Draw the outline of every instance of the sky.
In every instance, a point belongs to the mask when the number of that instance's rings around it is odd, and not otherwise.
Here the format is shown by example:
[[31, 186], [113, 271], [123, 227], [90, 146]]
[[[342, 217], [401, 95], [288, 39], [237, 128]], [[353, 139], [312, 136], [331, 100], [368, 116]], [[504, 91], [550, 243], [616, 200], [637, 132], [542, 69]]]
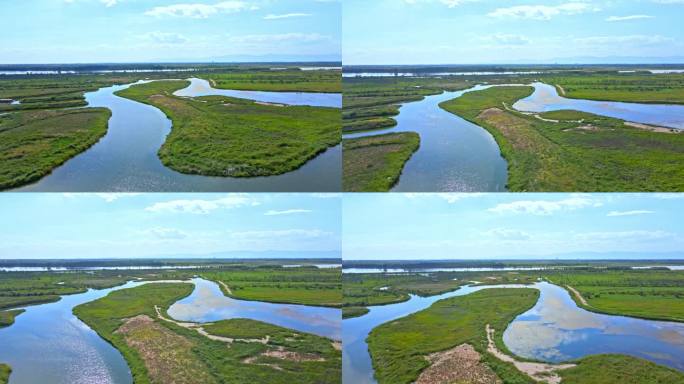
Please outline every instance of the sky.
[[[219, 256], [223, 255], [240, 256], [239, 252], [266, 252], [260, 257], [284, 255], [303, 257], [340, 257], [341, 203], [339, 196], [334, 194], [75, 194], [33, 194], [7, 193], [0, 200], [0, 210], [4, 219], [0, 222], [0, 259], [25, 259], [44, 258], [65, 259], [88, 258], [117, 258]], [[252, 258], [261, 256], [248, 253]]]
[[604, 63], [684, 63], [684, 29], [680, 26], [684, 17], [684, 0], [372, 0], [344, 0], [343, 25], [343, 59], [345, 65], [382, 64], [451, 64]]
[[527, 259], [550, 258], [672, 258], [673, 253], [684, 259], [684, 194], [423, 194], [346, 194], [343, 201], [343, 259], [348, 260], [416, 259]]
[[341, 0], [79, 0], [0, 0], [3, 24], [0, 36], [0, 64], [160, 62], [261, 61], [341, 61]]

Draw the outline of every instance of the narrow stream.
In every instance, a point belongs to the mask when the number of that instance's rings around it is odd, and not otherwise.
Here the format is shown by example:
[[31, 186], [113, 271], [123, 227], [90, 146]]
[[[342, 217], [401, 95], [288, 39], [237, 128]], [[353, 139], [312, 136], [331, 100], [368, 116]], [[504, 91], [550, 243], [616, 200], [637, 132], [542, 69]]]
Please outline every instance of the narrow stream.
[[[116, 96], [115, 92], [130, 87], [132, 84], [104, 88], [84, 95], [89, 107], [106, 107], [112, 111], [108, 132], [99, 142], [84, 152], [71, 159], [37, 182], [17, 189], [17, 191], [60, 192], [255, 192], [309, 192], [332, 192], [341, 190], [341, 145], [330, 148], [295, 171], [276, 176], [247, 178], [213, 177], [182, 174], [164, 166], [156, 154], [172, 128], [171, 122], [162, 111], [152, 106]], [[305, 93], [297, 93], [292, 101], [303, 101], [311, 96]], [[265, 99], [269, 93], [276, 99], [284, 97], [277, 92], [259, 92]], [[314, 96], [321, 97], [322, 103], [329, 103], [328, 94]], [[189, 95], [193, 91], [181, 90]]]
[[560, 96], [555, 86], [537, 82], [532, 84], [535, 89], [533, 94], [514, 103], [513, 107], [518, 110], [526, 112], [544, 112], [562, 110], [576, 110], [638, 123], [654, 125], [678, 129], [684, 129], [684, 105], [647, 104], [576, 99], [565, 98]]
[[351, 138], [376, 135], [394, 132], [417, 132], [421, 139], [420, 147], [405, 165], [399, 183], [391, 190], [401, 192], [498, 192], [506, 190], [507, 174], [507, 165], [494, 138], [484, 129], [440, 108], [439, 103], [459, 97], [466, 93], [485, 89], [490, 87], [479, 85], [469, 89], [455, 92], [445, 92], [439, 95], [427, 96], [422, 101], [403, 103], [396, 118], [397, 125], [391, 128], [350, 134], [345, 134], [343, 138]]

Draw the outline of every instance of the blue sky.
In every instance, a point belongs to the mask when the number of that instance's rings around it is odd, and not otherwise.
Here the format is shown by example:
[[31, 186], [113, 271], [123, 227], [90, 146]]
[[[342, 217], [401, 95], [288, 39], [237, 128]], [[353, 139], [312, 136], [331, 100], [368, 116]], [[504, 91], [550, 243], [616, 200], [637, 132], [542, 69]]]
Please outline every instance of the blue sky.
[[562, 254], [572, 254], [573, 258], [612, 257], [631, 251], [641, 258], [656, 258], [676, 253], [684, 257], [684, 227], [681, 220], [684, 215], [684, 194], [408, 194], [346, 194], [343, 203], [343, 259], [475, 259], [536, 258], [555, 257]]
[[0, 226], [0, 258], [129, 258], [166, 256], [200, 256], [216, 253], [239, 251], [302, 251], [303, 256], [319, 256], [323, 251], [339, 258], [341, 201], [338, 195], [295, 194], [23, 194], [4, 194], [0, 200], [0, 212], [4, 213]]
[[374, 64], [438, 64], [523, 63], [684, 62], [684, 29], [680, 26], [684, 17], [684, 0], [403, 0], [344, 0], [343, 27], [343, 56], [345, 65]]
[[0, 36], [0, 63], [71, 63], [172, 61], [170, 62], [309, 60], [341, 60], [341, 0], [87, 0], [1, 0], [3, 27]]

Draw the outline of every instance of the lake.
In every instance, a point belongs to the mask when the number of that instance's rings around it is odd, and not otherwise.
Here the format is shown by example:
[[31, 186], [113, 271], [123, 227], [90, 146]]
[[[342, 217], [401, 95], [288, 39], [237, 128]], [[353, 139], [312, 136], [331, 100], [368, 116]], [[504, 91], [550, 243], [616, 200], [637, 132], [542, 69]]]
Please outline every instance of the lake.
[[500, 192], [506, 190], [507, 174], [507, 165], [494, 138], [484, 129], [440, 108], [439, 103], [456, 98], [468, 92], [486, 89], [488, 86], [479, 85], [469, 89], [425, 97], [422, 101], [403, 103], [396, 118], [397, 126], [390, 128], [350, 134], [345, 134], [344, 138], [350, 138], [376, 135], [393, 132], [417, 132], [421, 139], [420, 147], [405, 165], [399, 180], [392, 190], [399, 192]]
[[516, 102], [512, 107], [518, 110], [526, 112], [544, 112], [562, 110], [576, 110], [638, 123], [648, 124], [678, 129], [684, 129], [684, 105], [648, 104], [572, 99], [561, 97], [554, 86], [537, 82], [531, 85], [536, 89], [532, 95]]
[[175, 303], [168, 309], [167, 313], [176, 320], [195, 322], [212, 322], [225, 319], [244, 318], [261, 321], [304, 332], [315, 334], [337, 340], [341, 339], [341, 310], [336, 308], [319, 307], [300, 305], [270, 303], [235, 299], [225, 296], [218, 285], [214, 282], [197, 278], [192, 280], [195, 285], [195, 289], [191, 295]]
[[[182, 174], [164, 166], [156, 155], [171, 129], [172, 124], [162, 111], [152, 106], [116, 96], [114, 92], [128, 88], [132, 84], [109, 87], [84, 94], [89, 107], [108, 107], [112, 112], [107, 134], [97, 143], [87, 150], [71, 159], [37, 182], [17, 189], [17, 191], [58, 192], [213, 192], [333, 192], [341, 190], [341, 145], [330, 148], [295, 171], [276, 176], [247, 178], [213, 177]], [[142, 81], [135, 84], [146, 83]]]

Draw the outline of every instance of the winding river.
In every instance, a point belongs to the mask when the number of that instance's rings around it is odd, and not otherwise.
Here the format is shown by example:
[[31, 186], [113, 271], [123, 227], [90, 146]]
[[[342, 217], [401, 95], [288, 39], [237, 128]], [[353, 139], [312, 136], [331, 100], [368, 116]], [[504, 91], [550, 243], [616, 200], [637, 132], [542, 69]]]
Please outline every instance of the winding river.
[[[520, 356], [551, 362], [561, 362], [594, 354], [617, 353], [635, 356], [684, 371], [684, 323], [678, 323], [647, 320], [593, 313], [578, 307], [564, 288], [545, 282], [540, 282], [529, 286], [540, 290], [540, 299], [533, 308], [517, 317], [504, 332], [503, 338], [506, 345], [512, 352]], [[402, 303], [369, 307], [370, 312], [363, 316], [343, 320], [343, 383], [348, 384], [359, 384], [376, 383], [366, 340], [371, 330], [380, 325], [427, 308], [438, 300], [465, 295], [487, 288], [519, 288], [523, 285], [501, 285], [497, 286], [465, 286], [444, 294], [425, 298], [412, 295], [410, 300]]]
[[420, 101], [402, 104], [399, 115], [395, 117], [397, 125], [391, 128], [350, 134], [345, 134], [343, 138], [351, 138], [376, 135], [393, 132], [417, 132], [421, 139], [420, 147], [406, 163], [399, 181], [392, 190], [399, 192], [496, 192], [505, 191], [507, 179], [507, 165], [494, 138], [484, 129], [440, 108], [439, 103], [456, 98], [466, 93], [485, 89], [490, 86], [479, 85], [469, 89], [455, 92], [445, 92], [439, 95], [429, 96]]
[[[341, 145], [330, 148], [295, 171], [276, 176], [247, 178], [213, 177], [182, 174], [164, 166], [156, 154], [170, 132], [172, 124], [162, 111], [152, 106], [114, 95], [118, 91], [146, 81], [109, 87], [84, 94], [89, 107], [106, 107], [112, 111], [108, 132], [100, 141], [87, 150], [71, 159], [37, 182], [17, 189], [22, 191], [57, 192], [275, 192], [332, 192], [341, 190]], [[249, 92], [212, 89], [204, 80], [191, 79], [191, 86], [176, 93], [187, 97], [229, 93], [236, 97], [255, 97], [257, 101], [299, 105], [330, 106], [341, 105], [341, 96], [330, 94], [262, 92]]]
[[684, 129], [684, 105], [649, 104], [571, 99], [560, 96], [555, 86], [537, 82], [532, 84], [535, 89], [533, 94], [514, 103], [513, 107], [518, 110], [526, 112], [544, 112], [562, 110], [576, 110], [638, 123], [654, 125], [678, 129]]
[[[64, 296], [57, 302], [25, 307], [26, 312], [17, 317], [13, 325], [0, 329], [0, 362], [9, 364], [13, 370], [9, 384], [53, 383], [58, 384], [132, 384], [131, 372], [123, 357], [118, 351], [72, 314], [73, 307], [107, 296], [109, 292], [155, 282], [130, 282], [114, 288], [98, 290], [91, 289], [84, 293]], [[176, 320], [189, 321], [214, 321], [222, 319], [243, 318], [258, 320], [339, 340], [341, 313], [340, 309], [259, 302], [226, 298], [215, 283], [201, 279], [193, 279], [196, 288], [191, 295], [172, 305], [167, 313]]]

